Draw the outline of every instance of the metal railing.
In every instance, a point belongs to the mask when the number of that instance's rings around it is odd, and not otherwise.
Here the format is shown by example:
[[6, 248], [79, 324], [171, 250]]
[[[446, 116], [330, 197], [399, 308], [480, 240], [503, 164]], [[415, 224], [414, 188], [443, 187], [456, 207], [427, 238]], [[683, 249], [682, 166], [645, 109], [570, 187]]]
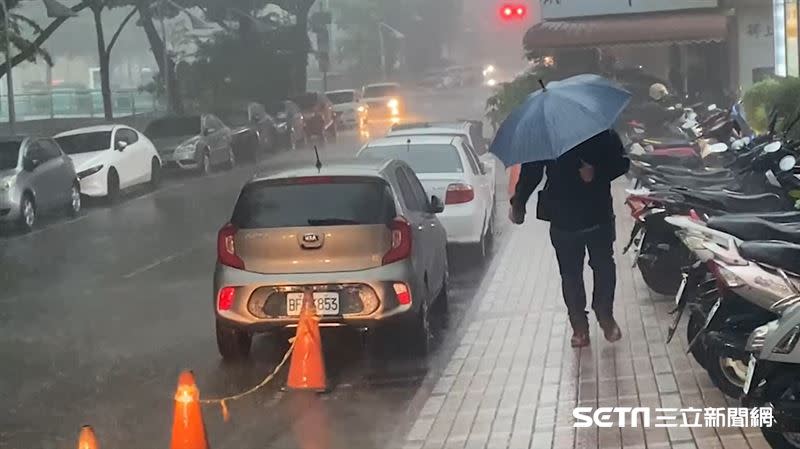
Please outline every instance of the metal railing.
[[[54, 90], [50, 92], [14, 94], [17, 119], [19, 121], [60, 118], [103, 117], [103, 106], [102, 95], [99, 90]], [[161, 111], [165, 108], [156, 97], [149, 93], [136, 90], [112, 91], [112, 106], [115, 117], [124, 117]], [[0, 121], [8, 121], [7, 97], [3, 94], [0, 98]]]

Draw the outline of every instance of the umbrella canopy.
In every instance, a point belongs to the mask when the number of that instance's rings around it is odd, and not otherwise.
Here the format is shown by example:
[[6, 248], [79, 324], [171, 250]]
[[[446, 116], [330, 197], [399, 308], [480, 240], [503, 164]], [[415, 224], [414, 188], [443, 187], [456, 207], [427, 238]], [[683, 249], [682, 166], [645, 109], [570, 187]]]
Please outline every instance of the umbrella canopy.
[[612, 127], [630, 100], [631, 94], [614, 82], [600, 76], [587, 74], [575, 76], [561, 81], [549, 82], [546, 87], [530, 94], [526, 100], [506, 118], [497, 132], [489, 151], [494, 154], [507, 166], [528, 162], [554, 160], [586, 140]]

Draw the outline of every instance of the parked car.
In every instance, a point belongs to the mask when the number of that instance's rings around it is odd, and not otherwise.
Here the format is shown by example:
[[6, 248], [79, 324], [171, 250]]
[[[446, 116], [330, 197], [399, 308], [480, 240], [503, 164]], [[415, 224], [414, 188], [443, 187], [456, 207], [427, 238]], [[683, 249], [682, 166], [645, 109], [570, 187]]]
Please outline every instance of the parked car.
[[247, 106], [222, 115], [222, 121], [231, 128], [232, 141], [235, 157], [240, 160], [255, 160], [263, 154], [273, 151], [276, 145], [276, 126], [274, 120], [267, 113], [265, 107], [258, 103], [249, 103]]
[[368, 107], [368, 120], [374, 120], [397, 119], [402, 117], [405, 111], [405, 102], [401, 95], [399, 83], [377, 83], [368, 85], [364, 87], [362, 96]]
[[343, 128], [361, 128], [366, 124], [367, 118], [367, 109], [366, 105], [361, 98], [361, 93], [355, 90], [343, 90], [331, 91], [326, 93], [327, 98], [332, 102], [335, 115], [339, 126]]
[[56, 211], [63, 211], [72, 216], [78, 215], [81, 207], [80, 183], [71, 160], [53, 139], [36, 137], [3, 137], [0, 141], [0, 222], [17, 224], [23, 231], [30, 231], [35, 225], [40, 214]]
[[214, 303], [218, 349], [224, 359], [244, 358], [249, 352], [253, 333], [280, 330], [297, 324], [305, 290], [312, 290], [322, 326], [348, 326], [369, 331], [400, 331], [404, 342], [419, 353], [426, 353], [430, 343], [429, 316], [436, 306], [446, 311], [447, 281], [446, 235], [436, 215], [444, 209], [441, 200], [427, 195], [411, 168], [401, 161], [378, 161], [351, 160], [323, 166], [320, 170], [309, 164], [294, 164], [254, 178], [244, 186], [235, 206], [232, 218], [218, 233], [218, 258], [214, 278]]
[[235, 157], [232, 146], [232, 134], [230, 129], [215, 116], [210, 114], [168, 117], [155, 120], [148, 125], [144, 134], [153, 142], [162, 160], [165, 168], [176, 168], [188, 170], [197, 170], [205, 174], [209, 173], [216, 167], [222, 166], [233, 167], [235, 163]]
[[335, 139], [337, 136], [337, 129], [336, 122], [333, 110], [333, 105], [325, 95], [314, 92], [310, 92], [292, 98], [292, 101], [297, 104], [302, 112], [304, 118], [306, 135], [317, 137], [323, 142], [330, 138]]
[[58, 134], [55, 139], [66, 154], [71, 158], [80, 179], [82, 194], [93, 197], [106, 197], [111, 200], [116, 199], [121, 190], [145, 183], [157, 184], [160, 178], [161, 160], [152, 142], [144, 135], [132, 128], [120, 125], [101, 125], [92, 127], [82, 128]]
[[[486, 154], [488, 150], [488, 144], [483, 133], [483, 123], [478, 120], [463, 120], [451, 122], [421, 122], [400, 124], [396, 124], [392, 126], [387, 136], [439, 135], [444, 136], [461, 136], [466, 139], [476, 154], [482, 156]], [[487, 162], [493, 163], [493, 160], [487, 158]]]
[[429, 196], [445, 197], [445, 208], [440, 218], [447, 232], [448, 243], [461, 245], [465, 244], [473, 247], [480, 258], [485, 258], [493, 236], [493, 224], [495, 205], [495, 179], [494, 166], [479, 160], [466, 139], [460, 136], [431, 136], [420, 135], [386, 137], [367, 143], [356, 156], [389, 159], [397, 159], [407, 162], [417, 174]]
[[289, 100], [283, 100], [272, 104], [267, 108], [267, 112], [275, 119], [277, 139], [281, 145], [288, 149], [295, 149], [299, 146], [302, 147], [307, 144], [307, 136], [305, 130], [305, 123], [303, 115], [299, 107], [293, 102]]

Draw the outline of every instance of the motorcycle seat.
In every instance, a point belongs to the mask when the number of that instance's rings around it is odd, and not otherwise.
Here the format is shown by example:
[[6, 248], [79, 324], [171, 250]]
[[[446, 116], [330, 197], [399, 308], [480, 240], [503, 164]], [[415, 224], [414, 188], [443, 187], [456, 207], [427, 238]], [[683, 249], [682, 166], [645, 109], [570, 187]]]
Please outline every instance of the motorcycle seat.
[[800, 245], [781, 241], [755, 241], [753, 242], [745, 242], [740, 245], [739, 250], [740, 254], [747, 259], [762, 263], [770, 266], [787, 270], [796, 273], [800, 273]]
[[796, 224], [800, 225], [800, 211], [780, 211], [776, 212], [762, 212], [742, 213], [728, 214], [719, 217], [715, 217], [715, 220], [723, 217], [728, 220], [742, 219], [746, 220], [755, 218], [759, 218], [767, 221], [773, 223]]
[[719, 175], [711, 177], [701, 177], [674, 175], [669, 175], [657, 173], [650, 173], [649, 176], [656, 181], [664, 184], [687, 188], [698, 189], [714, 189], [719, 188], [720, 192], [724, 187], [735, 184], [737, 180], [734, 176], [723, 176]]
[[800, 244], [800, 225], [790, 224], [785, 224], [771, 222], [758, 217], [732, 217], [723, 214], [723, 216], [713, 217], [708, 220], [707, 226], [713, 229], [730, 234], [743, 240], [757, 241], [764, 240], [775, 240]]
[[701, 191], [694, 190], [682, 192], [684, 195], [704, 201], [714, 202], [720, 204], [724, 210], [731, 212], [765, 212], [779, 210], [783, 202], [777, 194], [769, 193], [749, 195], [721, 190], [719, 191]]
[[702, 169], [696, 170], [684, 167], [668, 166], [658, 166], [660, 167], [649, 169], [655, 173], [662, 173], [668, 175], [690, 176], [697, 177], [728, 177], [732, 176], [732, 172], [730, 170], [723, 168]]

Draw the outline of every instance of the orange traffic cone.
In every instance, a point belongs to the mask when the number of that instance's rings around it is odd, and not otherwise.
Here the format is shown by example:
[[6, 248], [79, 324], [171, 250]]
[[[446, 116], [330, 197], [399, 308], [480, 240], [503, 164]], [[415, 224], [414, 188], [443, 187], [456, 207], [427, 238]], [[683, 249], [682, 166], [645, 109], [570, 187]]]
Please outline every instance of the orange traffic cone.
[[81, 428], [79, 436], [77, 448], [80, 449], [100, 449], [96, 439], [95, 435], [91, 426], [86, 425]]
[[199, 401], [199, 390], [196, 386], [192, 371], [185, 371], [180, 374], [175, 397], [175, 406], [170, 449], [209, 449], [201, 408]]
[[327, 385], [319, 327], [319, 319], [316, 314], [312, 291], [305, 291], [303, 302], [296, 333], [287, 384], [288, 389], [300, 390], [327, 391]]

